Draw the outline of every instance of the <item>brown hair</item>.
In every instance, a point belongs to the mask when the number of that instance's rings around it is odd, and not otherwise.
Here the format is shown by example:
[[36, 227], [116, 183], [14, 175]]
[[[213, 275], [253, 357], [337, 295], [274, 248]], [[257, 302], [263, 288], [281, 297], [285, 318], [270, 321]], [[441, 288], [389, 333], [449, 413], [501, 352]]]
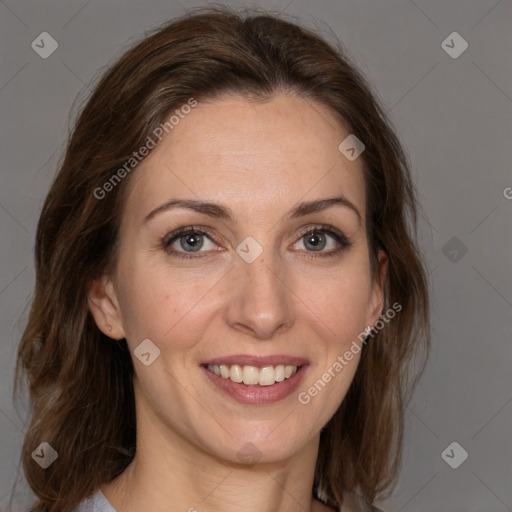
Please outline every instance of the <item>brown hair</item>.
[[[59, 171], [46, 198], [38, 224], [35, 249], [36, 285], [28, 322], [19, 347], [16, 383], [27, 382], [32, 413], [21, 456], [26, 479], [38, 498], [32, 510], [53, 512], [70, 510], [102, 484], [116, 478], [132, 460], [135, 450], [135, 413], [132, 380], [133, 366], [125, 340], [113, 341], [99, 331], [88, 308], [87, 292], [90, 282], [115, 266], [118, 228], [129, 175], [112, 187], [106, 200], [99, 200], [93, 192], [102, 187], [172, 112], [190, 99], [211, 99], [225, 93], [236, 93], [252, 99], [268, 99], [278, 92], [294, 93], [328, 107], [344, 126], [366, 145], [362, 155], [367, 197], [367, 230], [373, 274], [379, 247], [388, 254], [389, 264], [385, 286], [385, 307], [399, 302], [402, 311], [365, 346], [353, 383], [338, 411], [322, 430], [313, 493], [331, 507], [340, 507], [351, 490], [370, 502], [394, 485], [400, 465], [404, 410], [416, 380], [410, 370], [416, 354], [426, 355], [429, 342], [429, 303], [425, 268], [415, 242], [417, 203], [406, 156], [383, 111], [365, 80], [350, 62], [338, 42], [333, 46], [312, 32], [279, 17], [259, 12], [240, 13], [224, 8], [195, 11], [158, 29], [124, 54], [102, 77], [78, 118]], [[33, 461], [30, 454], [44, 440], [58, 452], [58, 461], [45, 470]]]

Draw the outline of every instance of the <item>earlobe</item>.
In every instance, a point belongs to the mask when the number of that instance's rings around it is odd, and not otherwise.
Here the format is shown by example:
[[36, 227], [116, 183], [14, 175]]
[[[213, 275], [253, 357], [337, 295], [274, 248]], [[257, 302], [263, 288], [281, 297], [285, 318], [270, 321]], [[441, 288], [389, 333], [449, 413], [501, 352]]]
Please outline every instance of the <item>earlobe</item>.
[[105, 274], [91, 282], [89, 289], [88, 298], [89, 308], [99, 329], [107, 336], [116, 339], [121, 339], [125, 337], [124, 329], [122, 323], [119, 305], [112, 280], [109, 276]]
[[386, 252], [381, 249], [378, 252], [378, 261], [376, 271], [375, 281], [373, 287], [372, 296], [371, 321], [367, 324], [373, 326], [384, 312], [385, 292], [385, 285], [389, 261]]

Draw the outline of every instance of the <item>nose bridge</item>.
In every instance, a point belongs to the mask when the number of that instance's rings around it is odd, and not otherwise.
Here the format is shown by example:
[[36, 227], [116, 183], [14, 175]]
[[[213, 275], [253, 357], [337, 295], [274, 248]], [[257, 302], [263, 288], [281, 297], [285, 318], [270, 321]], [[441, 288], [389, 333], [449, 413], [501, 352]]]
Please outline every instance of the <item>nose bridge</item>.
[[293, 320], [291, 307], [290, 290], [286, 284], [285, 268], [273, 254], [271, 249], [266, 249], [260, 256], [250, 263], [242, 258], [237, 262], [233, 275], [233, 291], [229, 305], [228, 320], [233, 327], [249, 332], [254, 336], [263, 339], [268, 339], [277, 331], [290, 326]]

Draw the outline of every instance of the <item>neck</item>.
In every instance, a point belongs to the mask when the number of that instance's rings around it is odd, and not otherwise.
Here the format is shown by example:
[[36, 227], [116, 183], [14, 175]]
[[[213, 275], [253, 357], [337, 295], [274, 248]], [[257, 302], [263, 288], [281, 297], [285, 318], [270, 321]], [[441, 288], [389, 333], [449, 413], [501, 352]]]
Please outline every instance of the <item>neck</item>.
[[286, 460], [250, 466], [227, 460], [222, 460], [202, 450], [188, 439], [171, 429], [155, 414], [138, 414], [136, 455], [131, 463], [119, 477], [100, 488], [117, 512], [137, 512], [141, 510], [167, 511], [172, 504], [172, 510], [192, 512], [212, 512], [220, 510], [224, 512], [260, 512], [264, 510], [280, 512], [306, 512], [328, 510], [312, 497], [315, 464], [318, 452], [319, 434]]

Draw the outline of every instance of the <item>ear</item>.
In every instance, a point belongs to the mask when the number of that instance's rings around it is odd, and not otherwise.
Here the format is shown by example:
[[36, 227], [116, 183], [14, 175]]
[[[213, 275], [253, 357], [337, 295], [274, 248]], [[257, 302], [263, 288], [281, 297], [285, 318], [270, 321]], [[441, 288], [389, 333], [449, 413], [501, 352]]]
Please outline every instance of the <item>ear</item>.
[[118, 340], [119, 339], [125, 338], [125, 333], [122, 323], [121, 313], [117, 297], [112, 279], [105, 274], [91, 282], [89, 289], [88, 298], [89, 307], [92, 314], [99, 329], [107, 336]]
[[386, 252], [381, 249], [378, 252], [378, 261], [372, 286], [371, 298], [368, 311], [367, 326], [373, 327], [383, 312], [384, 305], [385, 287], [386, 276], [388, 267], [388, 258]]

